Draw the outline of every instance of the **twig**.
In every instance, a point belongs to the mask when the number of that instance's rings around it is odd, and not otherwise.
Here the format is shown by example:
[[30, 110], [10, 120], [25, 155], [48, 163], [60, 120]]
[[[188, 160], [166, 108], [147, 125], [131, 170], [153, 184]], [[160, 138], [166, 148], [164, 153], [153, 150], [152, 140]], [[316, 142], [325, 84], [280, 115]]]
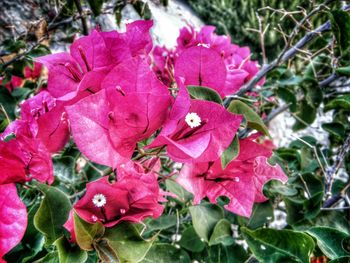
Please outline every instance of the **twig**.
[[[271, 71], [277, 67], [281, 64], [294, 57], [298, 53], [309, 43], [314, 39], [319, 36], [323, 33], [329, 31], [331, 28], [331, 22], [327, 21], [316, 29], [307, 33], [293, 46], [289, 48], [290, 42], [289, 40], [286, 46], [279, 56], [279, 57], [269, 64], [263, 65], [259, 72], [246, 84], [237, 92], [234, 94], [239, 96], [243, 95], [247, 92], [251, 91], [257, 83]], [[316, 8], [296, 26], [299, 30], [300, 29], [302, 22], [306, 23], [306, 20], [310, 18], [310, 14], [313, 15], [323, 9], [326, 5], [334, 0], [328, 0], [324, 4], [320, 5]], [[228, 107], [230, 103], [233, 99], [232, 96], [225, 98], [224, 103], [225, 107]], [[346, 5], [348, 6], [343, 7], [343, 10], [350, 10], [350, 5]], [[295, 33], [290, 36], [290, 38], [294, 38]]]
[[88, 31], [89, 32], [86, 19], [83, 14], [83, 10], [81, 5], [80, 0], [74, 0], [74, 2], [78, 11], [78, 12], [80, 15], [80, 17], [82, 25], [83, 33], [84, 35], [88, 35]]

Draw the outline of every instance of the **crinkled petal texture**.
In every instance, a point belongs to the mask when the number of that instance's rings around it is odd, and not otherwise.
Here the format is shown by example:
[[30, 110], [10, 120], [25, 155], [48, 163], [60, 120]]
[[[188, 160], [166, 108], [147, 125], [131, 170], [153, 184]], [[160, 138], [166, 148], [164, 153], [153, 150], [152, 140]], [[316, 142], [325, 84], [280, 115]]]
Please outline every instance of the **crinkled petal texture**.
[[141, 59], [131, 59], [120, 64], [113, 69], [107, 76], [102, 84], [103, 89], [97, 93], [83, 99], [71, 106], [66, 107], [70, 121], [74, 139], [81, 151], [89, 158], [98, 163], [114, 167], [119, 164], [123, 163], [130, 159], [135, 148], [137, 142], [146, 139], [162, 126], [168, 114], [172, 99], [167, 89], [156, 77], [145, 60]]
[[137, 222], [141, 222], [144, 218], [149, 217], [157, 218], [162, 214], [163, 206], [158, 203], [159, 197], [159, 188], [156, 177], [151, 173], [140, 173], [133, 168], [122, 165], [118, 169], [118, 181], [110, 183], [107, 176], [93, 182], [87, 184], [87, 191], [83, 198], [77, 202], [74, 208], [78, 215], [85, 220], [92, 223], [99, 221], [108, 227], [112, 227], [122, 221]]
[[[35, 179], [41, 182], [48, 182], [50, 185], [54, 180], [53, 169], [51, 157], [50, 153], [41, 141], [33, 136], [30, 130], [29, 122], [17, 120], [10, 124], [3, 134], [1, 135], [0, 146], [0, 184], [15, 183], [25, 182], [30, 180]], [[12, 132], [16, 137], [6, 142], [4, 138]]]
[[[213, 102], [201, 100], [191, 100], [181, 87], [179, 94], [169, 115], [169, 117], [162, 131], [148, 147], [152, 148], [156, 147], [167, 146], [167, 153], [173, 160], [186, 163], [197, 162], [207, 162], [217, 160], [222, 153], [230, 144], [240, 124], [242, 117], [229, 112], [222, 106]], [[191, 127], [186, 121], [186, 116], [190, 113], [195, 113], [201, 121], [199, 126], [195, 127]]]
[[35, 130], [36, 137], [40, 139], [49, 151], [53, 153], [58, 151], [62, 149], [69, 140], [69, 127], [65, 112], [64, 111], [64, 102], [56, 101], [47, 91], [43, 91], [35, 96], [25, 101], [21, 106], [21, 116], [22, 120], [28, 120], [33, 128], [30, 129]]
[[177, 59], [175, 65], [175, 77], [183, 77], [185, 80], [185, 85], [196, 85], [209, 87], [216, 90], [219, 94], [223, 97], [228, 94], [223, 94], [222, 89], [224, 87], [226, 78], [226, 67], [223, 58], [214, 50], [201, 46], [194, 46], [183, 51]]
[[66, 110], [70, 121], [74, 140], [81, 152], [92, 161], [105, 165], [114, 167], [120, 163], [126, 162], [127, 158], [122, 157], [113, 146], [110, 140], [108, 127], [109, 125], [109, 118], [108, 116], [110, 111], [107, 99], [106, 98], [105, 90], [101, 90], [95, 94], [89, 96], [70, 106], [66, 106]]
[[231, 201], [224, 207], [228, 210], [239, 215], [247, 217], [251, 215], [252, 209], [254, 202], [262, 202], [267, 200], [263, 193], [263, 187], [266, 182], [273, 179], [284, 182], [288, 179], [279, 165], [272, 166], [267, 162], [268, 158], [272, 153], [272, 151], [257, 143], [248, 138], [240, 141], [240, 154], [236, 159], [230, 162], [223, 171], [220, 159], [213, 163], [209, 163], [187, 164], [183, 167], [177, 180], [183, 187], [194, 194], [194, 203], [198, 204], [204, 197], [208, 197], [211, 203], [216, 203], [219, 196], [227, 196]]
[[0, 186], [0, 262], [6, 262], [1, 258], [13, 248], [20, 242], [26, 230], [27, 224], [27, 212], [26, 207], [20, 198], [19, 198], [15, 184], [5, 184]]

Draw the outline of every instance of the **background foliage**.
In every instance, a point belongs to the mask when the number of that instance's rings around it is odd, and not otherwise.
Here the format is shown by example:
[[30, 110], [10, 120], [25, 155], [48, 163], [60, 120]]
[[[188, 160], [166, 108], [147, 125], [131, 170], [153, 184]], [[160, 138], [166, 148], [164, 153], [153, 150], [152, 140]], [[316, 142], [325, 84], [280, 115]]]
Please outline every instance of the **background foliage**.
[[[176, 194], [178, 198], [169, 197], [164, 214], [158, 220], [147, 220], [144, 225], [121, 224], [112, 229], [105, 229], [100, 225], [91, 225], [79, 220], [79, 247], [68, 242], [66, 232], [62, 226], [66, 220], [71, 206], [83, 193], [86, 183], [100, 177], [106, 168], [85, 160], [72, 142], [61, 153], [54, 156], [55, 182], [53, 186], [36, 186], [33, 182], [19, 187], [21, 197], [27, 205], [29, 216], [29, 225], [22, 242], [6, 256], [7, 262], [95, 262], [99, 259], [105, 262], [118, 255], [120, 262], [225, 262], [350, 262], [350, 213], [349, 186], [350, 158], [349, 154], [350, 136], [350, 91], [348, 81], [350, 74], [350, 15], [348, 11], [348, 1], [326, 1], [324, 5], [319, 1], [241, 1], [225, 0], [205, 1], [189, 0], [190, 4], [205, 23], [216, 25], [218, 32], [231, 35], [233, 41], [240, 45], [249, 45], [266, 70], [266, 83], [259, 91], [247, 85], [245, 91], [258, 91], [258, 95], [253, 101], [248, 92], [239, 94], [264, 120], [266, 125], [279, 114], [286, 112], [294, 119], [293, 130], [298, 131], [312, 126], [324, 131], [326, 141], [312, 136], [296, 136], [295, 140], [275, 150], [274, 160], [283, 165], [289, 179], [286, 185], [274, 181], [265, 186], [265, 193], [271, 200], [255, 205], [251, 218], [246, 219], [225, 211], [222, 207], [227, 200], [222, 199], [219, 206], [203, 202], [198, 206], [191, 206], [191, 194], [187, 192], [172, 179], [167, 180], [162, 184], [163, 188]], [[18, 116], [18, 105], [46, 83], [45, 75], [35, 80], [26, 79], [21, 87], [10, 92], [4, 87], [15, 76], [23, 78], [24, 66], [31, 66], [34, 57], [50, 53], [50, 47], [62, 46], [62, 42], [70, 43], [77, 32], [84, 33], [97, 23], [101, 14], [112, 14], [119, 24], [126, 5], [131, 5], [145, 20], [153, 17], [146, 3], [139, 1], [48, 1], [30, 1], [36, 6], [35, 17], [26, 31], [16, 32], [6, 24], [6, 19], [0, 19], [3, 27], [1, 50], [0, 125], [1, 132]], [[306, 38], [301, 49], [293, 49], [305, 35], [312, 34], [320, 26], [326, 29], [318, 32], [312, 40]], [[326, 122], [319, 116], [330, 115], [330, 120]], [[167, 165], [163, 163], [164, 176], [168, 174]], [[53, 216], [52, 209], [61, 211]], [[15, 5], [16, 1], [3, 5]], [[162, 1], [161, 5], [168, 5], [167, 1]], [[31, 8], [22, 12], [33, 12]]]

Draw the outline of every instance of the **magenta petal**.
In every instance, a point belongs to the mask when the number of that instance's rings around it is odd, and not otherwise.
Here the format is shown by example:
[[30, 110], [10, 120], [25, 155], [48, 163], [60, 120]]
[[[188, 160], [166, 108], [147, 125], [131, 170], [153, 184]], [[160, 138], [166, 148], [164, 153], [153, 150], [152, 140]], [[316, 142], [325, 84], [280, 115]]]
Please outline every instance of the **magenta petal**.
[[97, 93], [83, 99], [71, 106], [66, 106], [66, 110], [70, 121], [74, 140], [81, 151], [85, 155], [92, 161], [105, 165], [114, 167], [118, 164], [127, 161], [122, 157], [121, 157], [111, 144], [108, 132], [108, 127], [109, 117], [108, 119], [109, 109], [106, 98], [105, 91], [102, 90]]
[[[72, 92], [76, 92], [77, 86], [79, 82], [82, 77], [80, 70], [75, 60], [71, 57], [69, 53], [63, 52], [61, 53], [52, 54], [40, 57], [35, 60], [43, 64], [48, 68], [49, 72], [48, 82], [48, 86], [47, 90], [53, 97], [58, 98], [63, 97]], [[69, 69], [70, 66], [72, 72], [75, 72], [76, 77], [75, 79]], [[69, 67], [66, 66], [69, 65]]]
[[262, 202], [268, 199], [263, 195], [263, 188], [266, 183], [271, 180], [278, 180], [284, 183], [286, 183], [288, 179], [288, 178], [283, 171], [281, 167], [277, 164], [274, 166], [270, 165], [267, 161], [268, 159], [263, 156], [259, 156], [255, 158], [254, 171], [255, 174], [254, 179], [254, 183], [256, 190], [255, 202]]
[[109, 52], [106, 46], [103, 38], [98, 31], [94, 30], [87, 36], [78, 39], [71, 45], [70, 50], [71, 55], [79, 64], [85, 73], [90, 71], [96, 68], [104, 67], [110, 64], [110, 59]]
[[127, 42], [131, 52], [132, 56], [147, 54], [151, 51], [153, 45], [152, 43], [152, 39], [149, 33], [150, 30], [153, 25], [153, 21], [151, 20], [138, 20], [126, 25], [126, 36]]
[[27, 226], [27, 214], [26, 207], [20, 198], [19, 198], [15, 184], [6, 184], [4, 185], [0, 185], [0, 261], [3, 256], [18, 244], [21, 240], [26, 230]]
[[222, 90], [225, 84], [226, 76], [226, 67], [222, 57], [221, 58], [220, 54], [213, 50], [202, 46], [196, 46], [188, 49], [181, 53], [177, 59], [175, 65], [175, 76], [180, 77], [184, 77], [186, 85], [196, 85], [209, 87], [216, 90], [223, 98], [226, 94], [222, 93]]

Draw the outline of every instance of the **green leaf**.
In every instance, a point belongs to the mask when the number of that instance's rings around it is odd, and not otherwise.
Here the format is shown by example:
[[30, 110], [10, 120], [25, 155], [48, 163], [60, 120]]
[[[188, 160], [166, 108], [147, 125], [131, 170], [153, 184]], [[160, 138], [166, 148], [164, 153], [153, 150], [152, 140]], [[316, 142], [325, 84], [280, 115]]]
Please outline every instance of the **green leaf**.
[[[15, 99], [11, 96], [10, 92], [5, 88], [0, 87], [0, 103], [6, 112], [7, 116], [12, 120], [13, 120], [16, 118], [15, 113], [16, 103]], [[2, 112], [2, 109], [1, 110]]]
[[140, 17], [146, 20], [148, 20], [152, 18], [152, 14], [147, 2], [141, 1], [134, 1], [132, 4], [137, 13], [141, 16]]
[[104, 0], [88, 0], [88, 2], [93, 13], [95, 17], [100, 15], [102, 7]]
[[215, 245], [221, 244], [225, 246], [227, 246], [232, 245], [234, 241], [232, 235], [231, 224], [228, 220], [224, 219], [221, 219], [215, 226], [212, 234], [210, 237], [209, 244], [210, 246]]
[[103, 226], [100, 222], [93, 224], [87, 222], [82, 219], [74, 212], [74, 226], [76, 237], [77, 243], [81, 249], [86, 250], [93, 250], [93, 245], [95, 240], [101, 238], [105, 232], [105, 228]]
[[214, 228], [218, 221], [224, 217], [224, 212], [222, 208], [216, 205], [212, 204], [202, 204], [204, 205], [193, 206], [189, 207], [189, 210], [192, 217], [193, 226], [195, 230], [200, 238], [207, 242], [209, 242], [209, 238]]
[[350, 237], [349, 235], [336, 229], [328, 227], [312, 227], [311, 229], [307, 230], [307, 233], [314, 237], [316, 240], [319, 247], [326, 256], [331, 259], [335, 259], [341, 257], [350, 255], [350, 253], [349, 253], [343, 249], [342, 243], [345, 238]]
[[233, 113], [243, 115], [247, 122], [247, 126], [251, 128], [261, 132], [266, 135], [270, 136], [268, 130], [263, 121], [256, 112], [247, 105], [241, 101], [237, 100], [233, 100], [235, 101], [232, 101], [227, 110]]
[[56, 177], [65, 182], [69, 182], [74, 181], [75, 177], [75, 159], [70, 156], [65, 156], [63, 157], [57, 158], [53, 158], [54, 173]]
[[217, 245], [208, 247], [208, 248], [204, 250], [199, 254], [199, 253], [195, 254], [193, 259], [195, 258], [198, 262], [213, 263], [246, 263], [248, 258], [248, 256], [245, 250], [242, 246], [235, 244], [229, 246]]
[[179, 249], [172, 245], [168, 244], [157, 244], [153, 246], [152, 247], [145, 257], [141, 262], [142, 263], [190, 263], [191, 261], [189, 256], [186, 252], [186, 251]]
[[277, 96], [279, 97], [287, 103], [290, 103], [290, 105], [289, 107], [292, 112], [296, 111], [296, 107], [297, 101], [295, 94], [293, 92], [286, 88], [278, 88], [276, 91]]
[[239, 155], [239, 149], [240, 151], [239, 145], [239, 141], [238, 136], [235, 136], [228, 148], [225, 150], [221, 157], [221, 164], [223, 169], [225, 169], [227, 165]]
[[241, 230], [244, 237], [247, 242], [250, 249], [258, 260], [264, 263], [289, 262], [296, 262], [309, 263], [310, 256], [314, 249], [315, 245], [313, 239], [309, 236], [303, 233], [290, 230], [283, 230], [267, 229], [265, 228], [252, 231], [242, 226]]
[[348, 67], [340, 67], [335, 69], [336, 73], [339, 75], [350, 76], [350, 66], [346, 66]]
[[184, 202], [191, 199], [193, 195], [186, 190], [180, 185], [178, 183], [171, 179], [169, 179], [165, 182], [167, 190], [176, 195], [180, 200]]
[[329, 14], [331, 14], [330, 18], [331, 20], [332, 30], [336, 38], [337, 42], [340, 47], [341, 51], [344, 52], [349, 48], [350, 44], [350, 15], [347, 11], [339, 10], [334, 10]]
[[57, 248], [58, 252], [59, 260], [60, 263], [72, 263], [70, 262], [79, 263], [83, 263], [87, 260], [88, 256], [86, 251], [82, 251], [78, 246], [71, 245], [65, 237], [62, 237], [57, 240], [56, 240], [54, 244]]
[[336, 98], [327, 103], [325, 107], [325, 110], [336, 109], [341, 109], [350, 110], [350, 95], [344, 95]]
[[273, 220], [274, 216], [273, 212], [273, 208], [270, 202], [268, 200], [267, 202], [259, 203], [255, 203], [253, 209], [252, 213], [248, 221], [246, 226], [250, 228], [251, 229], [255, 229], [263, 226], [269, 221]]
[[43, 233], [46, 239], [46, 244], [49, 245], [63, 235], [64, 231], [63, 224], [67, 221], [69, 213], [71, 209], [71, 204], [68, 197], [63, 192], [56, 188], [51, 186], [43, 185], [38, 185], [38, 186], [45, 196], [41, 203], [39, 208], [34, 217], [34, 226], [42, 233]]
[[176, 215], [162, 215], [162, 216], [156, 219], [154, 219], [150, 218], [146, 219], [144, 223], [147, 225], [147, 229], [146, 231], [148, 232], [156, 230], [163, 230], [171, 227], [176, 225], [177, 222]]
[[264, 187], [264, 193], [266, 189], [266, 191], [268, 195], [270, 194], [274, 195], [275, 194], [279, 194], [285, 196], [294, 196], [299, 193], [298, 192], [293, 186], [288, 184], [284, 184], [281, 182], [277, 180], [270, 180]]
[[115, 252], [121, 262], [138, 262], [142, 260], [145, 256], [151, 247], [153, 243], [154, 239], [145, 240], [141, 237], [136, 224], [133, 224], [124, 222], [119, 224], [112, 228], [106, 228], [104, 233], [103, 239], [107, 240], [108, 244]]
[[348, 257], [341, 257], [337, 259], [329, 261], [329, 263], [349, 263], [350, 261], [350, 257], [346, 256]]
[[330, 123], [326, 123], [322, 124], [322, 128], [329, 133], [335, 136], [342, 138], [345, 134], [345, 129], [344, 125], [338, 122], [332, 122]]
[[190, 94], [192, 98], [197, 99], [211, 101], [215, 102], [219, 104], [222, 104], [222, 100], [219, 94], [214, 90], [208, 87], [198, 86], [187, 86], [187, 89]]
[[32, 263], [62, 263], [59, 260], [59, 256], [57, 251], [53, 251], [55, 252], [51, 252], [47, 254], [42, 258], [35, 261]]
[[182, 234], [180, 242], [179, 240], [179, 245], [184, 248], [192, 252], [198, 252], [202, 251], [205, 247], [205, 243], [203, 241], [202, 242], [192, 226], [191, 226], [187, 228], [186, 229]]
[[301, 129], [304, 129], [308, 124], [312, 124], [316, 117], [316, 110], [313, 106], [308, 103], [306, 99], [303, 99], [298, 106], [297, 112], [296, 115], [297, 116], [296, 121], [292, 128], [294, 132]]

